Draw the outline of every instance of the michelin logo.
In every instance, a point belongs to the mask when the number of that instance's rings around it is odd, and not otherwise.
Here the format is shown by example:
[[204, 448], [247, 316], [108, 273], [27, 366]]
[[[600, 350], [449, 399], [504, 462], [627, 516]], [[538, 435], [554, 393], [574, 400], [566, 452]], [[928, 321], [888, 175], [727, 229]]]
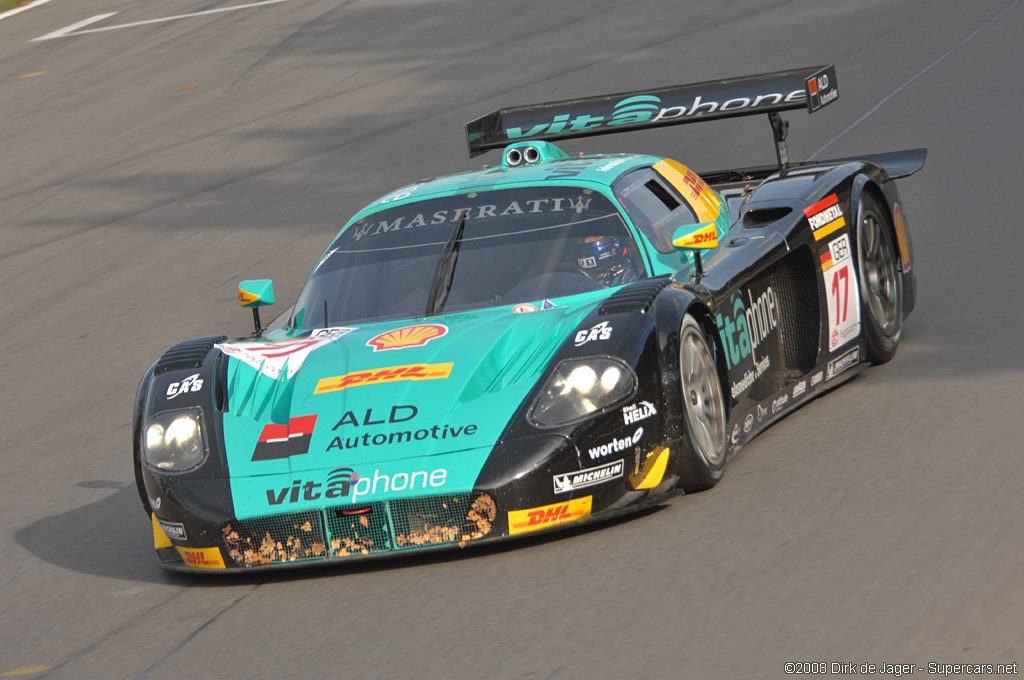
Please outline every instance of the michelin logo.
[[588, 468], [577, 472], [554, 475], [553, 480], [555, 494], [569, 493], [575, 490], [597, 485], [622, 477], [624, 470], [624, 460], [620, 460], [592, 468]]

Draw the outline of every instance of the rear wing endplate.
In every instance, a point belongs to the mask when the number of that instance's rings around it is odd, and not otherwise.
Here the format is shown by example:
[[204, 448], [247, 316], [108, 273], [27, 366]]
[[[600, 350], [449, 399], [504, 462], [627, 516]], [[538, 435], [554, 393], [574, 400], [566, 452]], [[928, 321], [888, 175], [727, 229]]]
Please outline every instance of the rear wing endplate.
[[779, 112], [803, 108], [812, 113], [838, 99], [837, 79], [834, 64], [670, 87], [499, 109], [466, 124], [466, 131], [470, 157], [476, 156], [492, 149], [503, 148], [513, 142], [531, 140], [559, 140], [757, 114], [768, 114], [771, 121], [780, 167], [788, 165], [785, 143], [788, 124], [779, 117]]

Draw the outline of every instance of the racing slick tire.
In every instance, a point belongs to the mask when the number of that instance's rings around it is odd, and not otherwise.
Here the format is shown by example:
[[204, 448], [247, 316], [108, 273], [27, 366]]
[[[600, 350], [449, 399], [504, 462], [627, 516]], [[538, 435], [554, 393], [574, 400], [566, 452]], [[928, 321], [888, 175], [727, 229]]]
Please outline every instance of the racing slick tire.
[[862, 330], [868, 360], [873, 364], [885, 363], [895, 355], [901, 337], [903, 312], [902, 307], [903, 294], [901, 273], [898, 269], [896, 251], [893, 245], [892, 229], [877, 202], [872, 196], [865, 194], [859, 201], [856, 226], [856, 248], [859, 282], [861, 292]]
[[726, 406], [710, 341], [701, 326], [690, 314], [686, 314], [681, 322], [679, 341], [679, 366], [681, 378], [685, 440], [679, 467], [680, 473], [679, 485], [687, 494], [713, 487], [723, 475], [726, 462]]

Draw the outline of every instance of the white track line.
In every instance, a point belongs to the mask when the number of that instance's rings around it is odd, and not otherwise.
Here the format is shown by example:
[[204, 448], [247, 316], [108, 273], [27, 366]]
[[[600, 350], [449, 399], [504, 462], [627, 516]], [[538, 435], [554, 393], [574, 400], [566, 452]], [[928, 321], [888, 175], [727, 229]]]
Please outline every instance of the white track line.
[[[157, 23], [167, 22], [204, 15], [226, 12], [284, 2], [288, 0], [263, 0], [263, 1], [234, 6], [201, 11], [197, 12], [128, 23], [72, 32], [76, 28], [80, 27], [82, 23], [33, 39], [33, 41], [45, 40], [72, 35], [81, 35]], [[93, 17], [85, 23], [91, 23], [97, 18]], [[103, 19], [112, 15], [102, 15]]]
[[62, 37], [80, 28], [113, 16], [117, 13], [113, 12], [94, 16], [65, 27], [61, 29], [33, 39], [29, 42], [48, 40]]
[[16, 15], [27, 10], [50, 2], [50, 0], [35, 0], [35, 1], [19, 7], [0, 13], [0, 20]]

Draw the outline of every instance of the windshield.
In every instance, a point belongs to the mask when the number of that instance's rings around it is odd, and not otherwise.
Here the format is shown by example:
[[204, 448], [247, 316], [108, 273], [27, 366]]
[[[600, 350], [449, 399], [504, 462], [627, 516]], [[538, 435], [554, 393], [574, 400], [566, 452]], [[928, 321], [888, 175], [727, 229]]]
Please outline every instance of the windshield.
[[[641, 278], [645, 272], [635, 244], [615, 206], [604, 195], [576, 186], [547, 186], [476, 192], [415, 202], [377, 212], [352, 224], [339, 235], [311, 274], [296, 303], [291, 325], [297, 328], [314, 328], [365, 321], [423, 316], [429, 308], [428, 296], [443, 253], [457, 239], [457, 258], [449, 258], [444, 284], [451, 286], [439, 312], [514, 304], [593, 291]], [[461, 239], [456, 235], [462, 222]]]

